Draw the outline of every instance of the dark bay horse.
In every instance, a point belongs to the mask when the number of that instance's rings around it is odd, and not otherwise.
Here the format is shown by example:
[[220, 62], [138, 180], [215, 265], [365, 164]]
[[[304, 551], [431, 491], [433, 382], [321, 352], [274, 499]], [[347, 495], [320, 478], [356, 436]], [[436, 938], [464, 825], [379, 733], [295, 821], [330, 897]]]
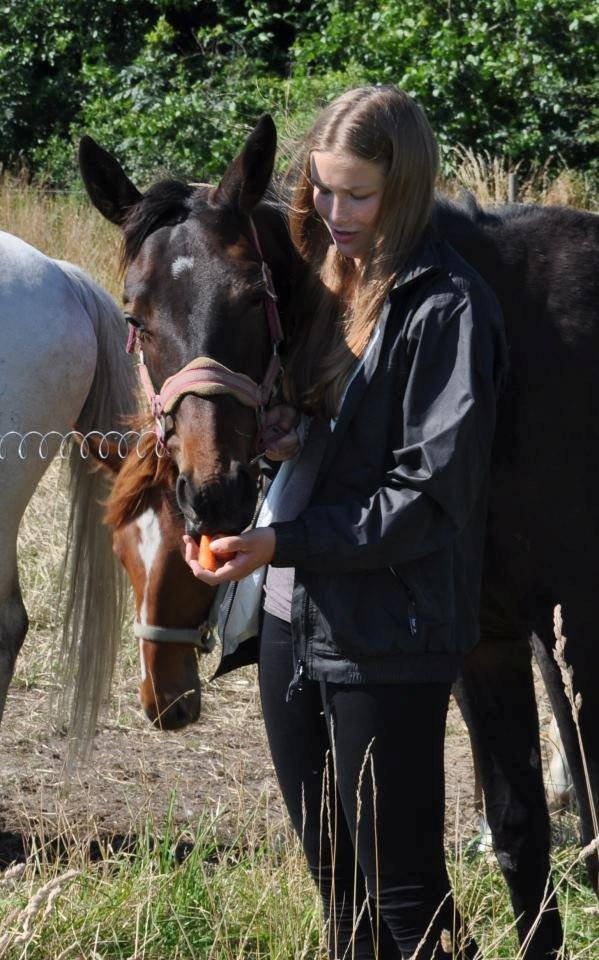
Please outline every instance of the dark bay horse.
[[[561, 602], [575, 687], [583, 695], [580, 721], [595, 809], [599, 808], [599, 649], [593, 634], [599, 615], [597, 528], [599, 524], [599, 424], [596, 417], [599, 399], [599, 217], [560, 208], [516, 207], [485, 214], [473, 202], [463, 208], [441, 201], [436, 210], [437, 228], [493, 287], [502, 303], [510, 346], [511, 372], [499, 412], [492, 468], [480, 644], [467, 660], [457, 694], [470, 731], [482, 779], [495, 850], [507, 881], [528, 960], [557, 956], [563, 937], [556, 909], [546, 909], [537, 919], [549, 871], [549, 822], [542, 781], [538, 721], [534, 696], [529, 639], [533, 640], [558, 721], [575, 784], [585, 844], [597, 833], [570, 710], [553, 659], [552, 610]], [[262, 201], [272, 172], [275, 150], [275, 126], [263, 117], [218, 187], [192, 187], [165, 181], [140, 194], [111, 155], [86, 138], [81, 147], [81, 172], [96, 208], [124, 230], [125, 310], [143, 342], [145, 366], [156, 388], [197, 358], [214, 358], [222, 368], [260, 385], [273, 350], [263, 307], [269, 293], [264, 281], [263, 258], [269, 263], [283, 308], [288, 305], [299, 269], [286, 229], [284, 211]], [[225, 390], [221, 383], [215, 394], [182, 393], [177, 406], [161, 419], [161, 427], [177, 470], [176, 496], [189, 527], [197, 532], [238, 531], [249, 522], [255, 503], [256, 410]], [[596, 855], [587, 860], [591, 881], [597, 889], [598, 861]]]

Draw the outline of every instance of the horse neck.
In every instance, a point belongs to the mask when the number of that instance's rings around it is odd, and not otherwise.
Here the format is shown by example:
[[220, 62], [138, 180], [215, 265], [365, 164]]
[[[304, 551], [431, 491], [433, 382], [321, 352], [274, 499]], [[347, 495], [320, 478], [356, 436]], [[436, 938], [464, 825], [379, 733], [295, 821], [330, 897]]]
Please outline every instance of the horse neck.
[[436, 201], [433, 216], [433, 223], [437, 237], [450, 243], [455, 249], [496, 291], [504, 286], [503, 279], [509, 263], [511, 270], [516, 250], [511, 249], [506, 257], [506, 242], [503, 217], [495, 212], [488, 212], [479, 206], [473, 197], [469, 194], [464, 207], [442, 197]]

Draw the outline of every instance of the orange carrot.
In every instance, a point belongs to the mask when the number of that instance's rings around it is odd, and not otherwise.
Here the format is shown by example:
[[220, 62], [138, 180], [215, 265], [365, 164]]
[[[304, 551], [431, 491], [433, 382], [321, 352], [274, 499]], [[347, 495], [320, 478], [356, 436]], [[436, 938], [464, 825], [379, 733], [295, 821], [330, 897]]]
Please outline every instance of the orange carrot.
[[216, 554], [209, 548], [212, 541], [220, 538], [223, 534], [216, 534], [214, 535], [202, 535], [200, 540], [198, 560], [201, 566], [210, 571], [214, 572], [228, 560], [236, 556], [235, 552], [231, 552]]

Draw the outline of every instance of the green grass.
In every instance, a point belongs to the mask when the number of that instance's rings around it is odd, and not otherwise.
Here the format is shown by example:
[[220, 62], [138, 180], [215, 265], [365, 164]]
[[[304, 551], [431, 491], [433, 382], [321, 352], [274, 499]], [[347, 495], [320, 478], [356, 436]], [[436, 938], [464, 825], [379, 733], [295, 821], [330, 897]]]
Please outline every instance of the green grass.
[[[6, 958], [28, 957], [32, 960], [55, 960], [63, 955], [71, 957], [164, 960], [170, 958], [229, 960], [236, 958], [263, 958], [316, 957], [319, 947], [320, 926], [316, 894], [301, 861], [297, 845], [289, 836], [255, 839], [250, 824], [244, 823], [238, 836], [225, 846], [218, 842], [218, 821], [207, 816], [197, 827], [194, 835], [176, 833], [169, 818], [160, 831], [148, 822], [140, 832], [130, 853], [115, 855], [108, 850], [99, 862], [90, 863], [83, 849], [72, 851], [68, 864], [52, 862], [41, 852], [31, 858], [23, 875], [14, 885], [0, 886], [0, 928], [11, 932]], [[69, 870], [79, 871], [60, 892], [45, 917], [43, 906], [33, 923], [27, 948], [16, 942], [23, 925], [23, 916], [7, 921], [16, 908], [23, 912], [41, 885]], [[179, 850], [192, 844], [191, 851], [181, 862]]]
[[[150, 822], [140, 825], [130, 851], [119, 854], [104, 846], [102, 858], [91, 863], [88, 847], [74, 845], [62, 861], [55, 860], [47, 848], [34, 851], [20, 877], [0, 883], [0, 937], [7, 937], [0, 956], [9, 960], [61, 960], [68, 957], [89, 960], [305, 960], [323, 959], [319, 903], [297, 842], [289, 833], [257, 833], [256, 811], [240, 811], [238, 835], [225, 845], [219, 842], [219, 818], [206, 814], [192, 834], [175, 830], [171, 814], [161, 826]], [[518, 949], [506, 888], [495, 860], [452, 853], [448, 862], [459, 905], [469, 920], [486, 960], [516, 960]], [[560, 849], [554, 856], [554, 872], [571, 958], [593, 960], [599, 950], [596, 899], [587, 885], [575, 848]], [[38, 891], [51, 881], [59, 883], [61, 877], [67, 880], [55, 897], [44, 898], [28, 929], [24, 918]]]

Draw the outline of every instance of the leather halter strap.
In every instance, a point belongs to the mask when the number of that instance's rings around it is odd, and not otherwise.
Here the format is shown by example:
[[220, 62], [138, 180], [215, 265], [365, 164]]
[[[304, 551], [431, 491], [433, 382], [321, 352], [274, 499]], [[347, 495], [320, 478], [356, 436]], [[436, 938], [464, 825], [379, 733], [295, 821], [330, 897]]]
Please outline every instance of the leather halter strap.
[[209, 631], [209, 625], [206, 621], [196, 628], [170, 628], [159, 626], [142, 624], [136, 621], [133, 628], [135, 637], [141, 639], [154, 642], [187, 644], [198, 647], [202, 652], [209, 653], [214, 648], [215, 642]]
[[[271, 357], [262, 383], [258, 384], [248, 376], [231, 370], [211, 357], [197, 357], [163, 383], [160, 392], [156, 393], [140, 347], [138, 372], [153, 415], [156, 419], [156, 433], [160, 443], [164, 446], [165, 436], [165, 416], [171, 413], [185, 395], [208, 396], [225, 393], [234, 396], [239, 402], [256, 410], [259, 428], [258, 445], [265, 449], [266, 443], [264, 432], [264, 410], [270, 399], [277, 379], [282, 369], [278, 349], [283, 338], [283, 334], [271, 272], [264, 258], [254, 222], [250, 217], [252, 240], [261, 259], [261, 268], [266, 290], [265, 311], [270, 334], [272, 349]], [[135, 328], [131, 325], [127, 342], [127, 352], [132, 353], [139, 341]]]

